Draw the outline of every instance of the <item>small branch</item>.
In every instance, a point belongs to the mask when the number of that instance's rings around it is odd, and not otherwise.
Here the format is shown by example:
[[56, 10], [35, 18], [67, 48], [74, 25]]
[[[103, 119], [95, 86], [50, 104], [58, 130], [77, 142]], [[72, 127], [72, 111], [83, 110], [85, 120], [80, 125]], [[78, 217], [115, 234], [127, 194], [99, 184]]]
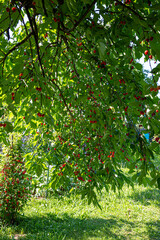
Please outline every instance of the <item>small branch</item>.
[[0, 37], [7, 31], [8, 27], [5, 29], [5, 30], [0, 33]]
[[42, 0], [42, 4], [44, 12], [46, 16], [47, 18], [48, 16], [45, 6], [44, 0]]
[[[56, 53], [55, 54], [52, 61], [52, 66], [53, 68], [53, 64], [56, 57], [58, 55], [59, 49], [58, 42], [59, 44], [59, 30], [60, 24], [58, 22], [58, 27], [57, 32], [58, 30], [57, 35], [57, 42], [56, 40], [57, 46]], [[60, 43], [61, 45], [61, 42]]]
[[69, 29], [65, 28], [65, 32], [69, 33], [70, 32], [74, 31], [74, 30], [84, 19], [91, 10], [97, 1], [98, 0], [94, 0], [90, 6], [88, 8], [84, 14], [74, 25], [71, 29]]
[[0, 62], [4, 62], [6, 59], [8, 55], [9, 55], [20, 46], [26, 42], [33, 34], [33, 32], [29, 33], [31, 34], [27, 34], [29, 35], [21, 41], [22, 42], [17, 43], [14, 47], [9, 50], [7, 54], [5, 54], [5, 56]]
[[[45, 74], [42, 64], [39, 51], [38, 38], [38, 34], [37, 27], [35, 19], [35, 14], [32, 19], [29, 11], [27, 7], [25, 7], [25, 8], [27, 15], [27, 16], [29, 20], [30, 24], [34, 37], [36, 45], [37, 55], [38, 55], [38, 59], [40, 66], [43, 76], [44, 78], [45, 76]], [[33, 19], [33, 24], [32, 22]]]
[[155, 34], [156, 32], [156, 30], [151, 26], [153, 25], [148, 24], [147, 21], [145, 21], [143, 17], [133, 9], [125, 4], [118, 0], [116, 0], [116, 2], [124, 7], [129, 10], [140, 19], [146, 22], [150, 28], [154, 31]]
[[[50, 47], [54, 47], [52, 46], [57, 44], [57, 42], [52, 42], [54, 43], [49, 43], [45, 48], [45, 50]], [[44, 57], [45, 51], [42, 53], [41, 59]]]
[[[69, 51], [74, 55], [73, 51], [72, 50], [69, 46], [67, 40], [67, 38], [66, 37], [62, 35], [62, 39], [63, 39], [67, 48], [67, 51]], [[79, 80], [79, 77], [80, 79], [79, 74], [76, 67], [74, 59], [72, 58], [74, 70], [76, 75]]]
[[[21, 13], [21, 11], [19, 11], [20, 17], [21, 15], [22, 22], [24, 26], [27, 36], [28, 36], [28, 31], [23, 17]], [[29, 38], [29, 42], [31, 53], [32, 63], [34, 66], [33, 60], [33, 56], [32, 45], [30, 40]], [[19, 10], [19, 9], [18, 8], [18, 10]]]
[[61, 95], [63, 101], [65, 105], [65, 106], [67, 109], [69, 113], [72, 118], [73, 120], [74, 118], [74, 117], [69, 108], [67, 105], [66, 101], [60, 88], [55, 82], [56, 81], [52, 82], [51, 80], [48, 81], [50, 81], [57, 87]]

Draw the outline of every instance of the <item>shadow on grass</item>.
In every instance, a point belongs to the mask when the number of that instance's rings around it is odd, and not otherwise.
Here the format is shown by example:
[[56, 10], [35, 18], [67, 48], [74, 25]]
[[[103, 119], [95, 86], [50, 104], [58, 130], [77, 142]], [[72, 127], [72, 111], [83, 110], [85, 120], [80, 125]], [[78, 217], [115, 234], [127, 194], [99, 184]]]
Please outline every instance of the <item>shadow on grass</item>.
[[[127, 240], [128, 238], [124, 236], [119, 232], [115, 235], [115, 229], [121, 229], [125, 225], [129, 226], [129, 228], [135, 227], [133, 223], [122, 219], [118, 219], [113, 216], [109, 219], [97, 218], [81, 218], [83, 219], [71, 217], [67, 214], [61, 214], [59, 217], [54, 214], [49, 213], [43, 217], [33, 216], [35, 217], [24, 217], [24, 216], [19, 219], [19, 224], [17, 230], [19, 233], [23, 232], [26, 236], [17, 239], [34, 240], [62, 240], [68, 240], [96, 239], [118, 239]], [[1, 238], [0, 234], [0, 239], [8, 240], [12, 238]]]
[[[99, 239], [125, 240], [132, 239], [132, 237], [138, 237], [134, 234], [138, 234], [134, 230], [138, 226], [130, 220], [125, 220], [119, 217], [110, 216], [110, 219], [96, 218], [77, 218], [71, 217], [65, 213], [58, 216], [54, 214], [50, 213], [43, 217], [35, 216], [31, 217], [27, 217], [21, 216], [19, 219], [19, 225], [15, 227], [18, 238], [14, 238], [20, 240], [78, 240]], [[146, 234], [150, 240], [160, 240], [160, 231], [157, 229], [160, 229], [160, 221], [156, 221], [154, 222], [150, 222], [146, 223]], [[12, 234], [12, 238], [0, 234], [0, 240], [9, 240], [13, 239], [14, 234]], [[121, 231], [122, 228], [125, 231]], [[17, 234], [23, 232], [23, 234]]]
[[159, 190], [155, 188], [156, 189], [147, 189], [144, 191], [138, 192], [140, 191], [136, 191], [130, 196], [128, 197], [131, 198], [136, 201], [141, 203], [146, 206], [147, 205], [153, 204], [153, 203], [158, 206], [160, 206], [160, 190]]
[[160, 221], [153, 221], [155, 222], [151, 221], [153, 222], [149, 222], [147, 223], [147, 227], [148, 235], [150, 240], [160, 240]]

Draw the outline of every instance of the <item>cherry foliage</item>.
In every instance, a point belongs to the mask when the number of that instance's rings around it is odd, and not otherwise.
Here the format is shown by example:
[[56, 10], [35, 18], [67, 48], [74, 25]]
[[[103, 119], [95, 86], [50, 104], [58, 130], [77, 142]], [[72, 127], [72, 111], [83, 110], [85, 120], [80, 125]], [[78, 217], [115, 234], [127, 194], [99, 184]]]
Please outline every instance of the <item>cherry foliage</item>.
[[[100, 190], [104, 187], [108, 190], [110, 185], [113, 189], [121, 189], [124, 183], [133, 184], [137, 179], [140, 184], [160, 185], [160, 174], [154, 163], [154, 152], [158, 153], [160, 141], [160, 114], [159, 99], [157, 95], [160, 88], [157, 84], [160, 72], [160, 51], [159, 47], [160, 35], [160, 5], [158, 0], [149, 1], [137, 0], [116, 1], [106, 0], [57, 0], [11, 1], [3, 0], [0, 4], [1, 13], [0, 24], [1, 47], [0, 54], [1, 88], [0, 115], [1, 119], [0, 128], [1, 140], [7, 144], [7, 136], [12, 131], [22, 132], [24, 135], [31, 134], [34, 139], [37, 153], [45, 146], [50, 164], [54, 166], [50, 186], [54, 188], [70, 185], [70, 178], [75, 183], [75, 187], [83, 196], [87, 196], [90, 202], [97, 203], [94, 189]], [[150, 65], [149, 75], [145, 73], [139, 61], [143, 57]], [[122, 164], [129, 168], [133, 176], [132, 181], [122, 172]], [[26, 158], [32, 169], [36, 168], [36, 161], [28, 154]], [[6, 121], [7, 113], [12, 113], [14, 122]], [[152, 141], [148, 142], [144, 133], [149, 133]], [[38, 167], [43, 168], [43, 160]]]

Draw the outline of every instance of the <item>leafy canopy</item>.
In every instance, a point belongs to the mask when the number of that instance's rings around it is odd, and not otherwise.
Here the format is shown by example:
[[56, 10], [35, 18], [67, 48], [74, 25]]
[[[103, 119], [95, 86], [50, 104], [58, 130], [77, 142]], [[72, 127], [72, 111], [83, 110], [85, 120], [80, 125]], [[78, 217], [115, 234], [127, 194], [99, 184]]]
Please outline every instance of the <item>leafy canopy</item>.
[[[121, 189], [124, 182], [131, 183], [121, 170], [122, 164], [128, 167], [133, 175], [133, 180], [138, 179], [140, 184], [160, 184], [160, 177], [158, 169], [154, 165], [154, 152], [158, 152], [160, 140], [159, 103], [157, 82], [160, 74], [160, 65], [154, 66], [154, 62], [160, 60], [160, 50], [159, 46], [160, 38], [160, 5], [158, 0], [149, 1], [137, 0], [116, 1], [106, 0], [34, 0], [9, 1], [1, 0], [0, 5], [0, 70], [1, 74], [0, 81], [0, 115], [1, 119], [0, 128], [0, 138], [6, 145], [8, 141], [8, 135], [13, 131], [32, 135], [32, 151], [26, 155], [26, 160], [30, 169], [35, 170], [40, 175], [46, 161], [53, 166], [52, 179], [49, 186], [56, 188], [62, 185], [65, 187], [72, 183], [83, 196], [87, 195], [90, 202], [97, 203], [94, 188], [101, 190], [104, 186], [108, 190], [109, 184], [114, 189]], [[143, 55], [150, 65], [151, 78], [143, 72], [142, 66], [138, 61]], [[146, 140], [144, 133], [150, 133], [151, 143]], [[151, 179], [146, 176], [151, 173]]]

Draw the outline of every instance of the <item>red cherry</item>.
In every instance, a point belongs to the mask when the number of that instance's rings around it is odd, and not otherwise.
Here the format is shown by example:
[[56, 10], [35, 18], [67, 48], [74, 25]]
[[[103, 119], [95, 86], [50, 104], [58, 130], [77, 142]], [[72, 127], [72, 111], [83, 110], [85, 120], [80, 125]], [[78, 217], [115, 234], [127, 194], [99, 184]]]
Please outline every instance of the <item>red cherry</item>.
[[16, 12], [17, 8], [16, 10], [16, 7], [13, 7], [12, 10], [12, 12]]
[[152, 55], [149, 55], [149, 58], [152, 59]]
[[130, 65], [133, 61], [133, 57], [130, 61]]
[[36, 90], [40, 92], [42, 91], [42, 90], [41, 86], [39, 89], [37, 86]]
[[149, 51], [147, 50], [145, 50], [144, 54], [147, 55], [148, 55]]
[[10, 12], [10, 10], [7, 6], [6, 11], [9, 12]]

